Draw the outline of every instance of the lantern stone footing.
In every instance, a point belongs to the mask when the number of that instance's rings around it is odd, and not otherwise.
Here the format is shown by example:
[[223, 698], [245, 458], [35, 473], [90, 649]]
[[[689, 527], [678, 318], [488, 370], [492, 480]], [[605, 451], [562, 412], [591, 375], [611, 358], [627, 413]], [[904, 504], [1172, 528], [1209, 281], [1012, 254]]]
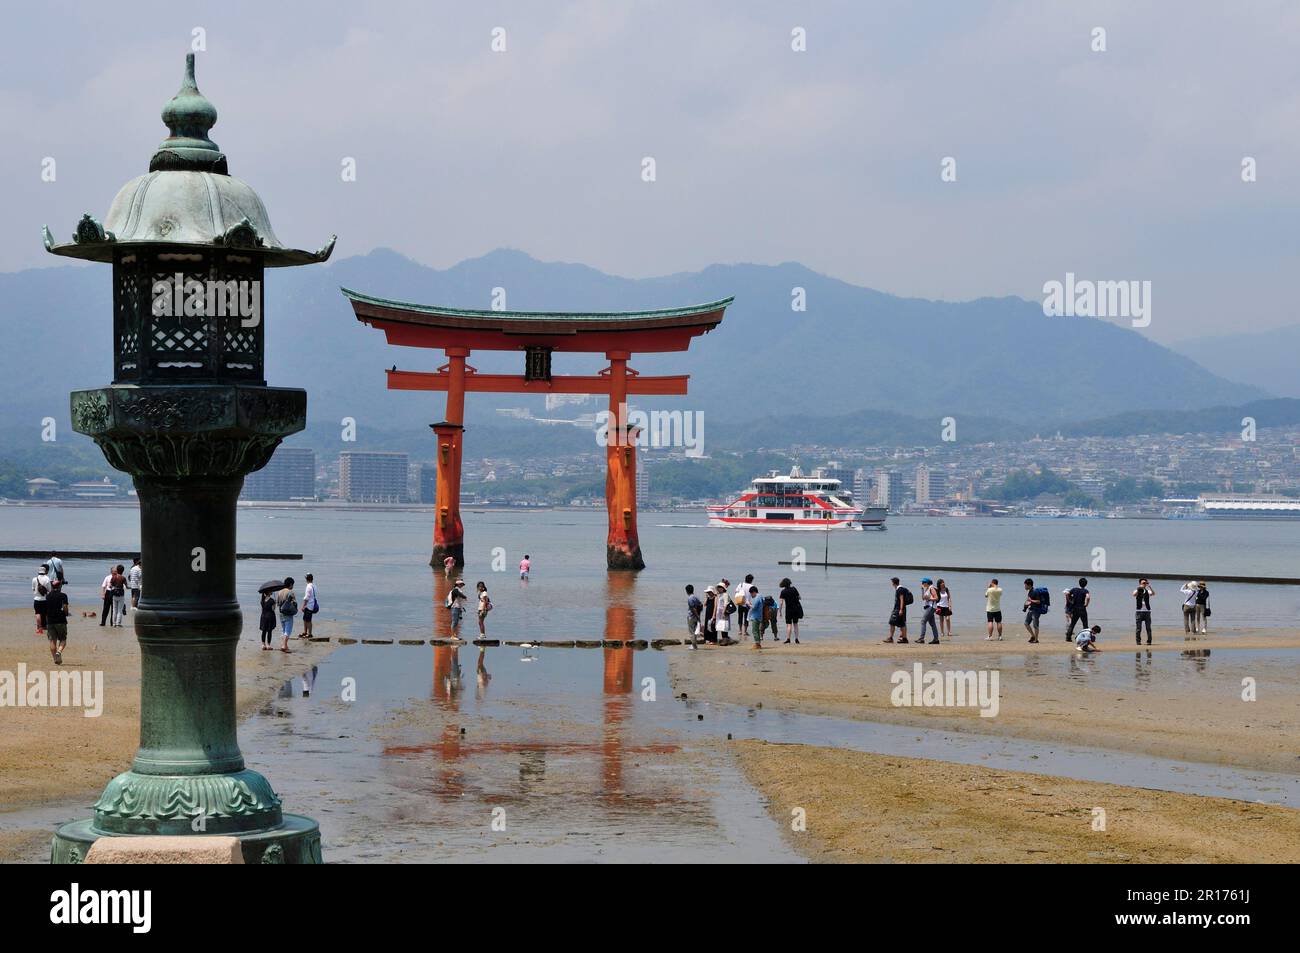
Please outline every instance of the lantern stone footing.
[[[319, 827], [315, 819], [286, 813], [278, 826], [270, 829], [219, 836], [232, 836], [238, 839], [244, 864], [323, 864]], [[84, 861], [94, 843], [101, 837], [129, 838], [138, 836], [144, 838], [150, 835], [113, 834], [96, 829], [94, 820], [86, 819], [64, 824], [53, 837], [51, 860], [52, 864], [80, 864]], [[205, 835], [191, 835], [197, 838]]]

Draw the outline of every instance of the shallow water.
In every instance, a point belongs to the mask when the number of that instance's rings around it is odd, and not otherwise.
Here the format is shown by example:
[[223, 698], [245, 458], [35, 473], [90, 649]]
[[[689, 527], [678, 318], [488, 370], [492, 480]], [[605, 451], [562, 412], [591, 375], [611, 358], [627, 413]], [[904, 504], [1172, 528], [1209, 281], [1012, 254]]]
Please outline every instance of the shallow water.
[[[1300, 778], [1067, 746], [672, 699], [665, 654], [651, 650], [489, 648], [481, 655], [474, 647], [354, 646], [340, 648], [303, 679], [295, 679], [240, 729], [248, 764], [269, 776], [289, 810], [319, 819], [329, 861], [526, 859], [619, 861], [796, 860], [756, 792], [714, 744], [732, 737], [827, 745], [1300, 807]], [[797, 574], [775, 562], [824, 539], [664, 525], [643, 514], [642, 543], [651, 567], [639, 575], [605, 573], [603, 566], [603, 513], [467, 513], [469, 581], [487, 580], [497, 607], [487, 621], [488, 636], [504, 639], [649, 639], [684, 635], [682, 584], [755, 573], [764, 592], [782, 575], [791, 574], [805, 597], [808, 638], [878, 633], [888, 604], [887, 572], [809, 569]], [[238, 572], [247, 613], [254, 613], [255, 584], [274, 575], [316, 573], [322, 607], [316, 634], [359, 637], [426, 638], [451, 634], [442, 601], [448, 583], [428, 570], [429, 514], [240, 510], [241, 550], [302, 550], [303, 563], [241, 561]], [[842, 533], [831, 537], [831, 559], [913, 562], [943, 552], [953, 562], [1000, 561], [1061, 565], [1090, 558], [1089, 543], [1111, 546], [1111, 563], [1149, 551], [1149, 571], [1185, 566], [1189, 552], [1214, 552], [1207, 574], [1276, 571], [1273, 560], [1294, 538], [1294, 526], [1179, 522], [961, 520], [898, 520], [886, 534]], [[1295, 671], [1298, 652], [1128, 653], [1120, 635], [1098, 657], [953, 656], [946, 665], [1025, 667], [1033, 677], [1095, 681], [1113, 687], [1219, 693], [1256, 660]], [[40, 537], [61, 548], [132, 545], [138, 534], [133, 510], [0, 509], [0, 545], [29, 547]], [[1215, 621], [1237, 617], [1250, 626], [1295, 625], [1296, 595], [1290, 588], [1215, 586]], [[1129, 585], [1118, 580], [1094, 586], [1094, 621], [1130, 632]], [[959, 634], [982, 628], [982, 579], [952, 577]], [[47, 826], [86, 814], [88, 805], [62, 805], [0, 816], [0, 827]], [[0, 596], [26, 605], [30, 566], [0, 562]], [[103, 567], [68, 563], [74, 600], [89, 601]], [[734, 664], [735, 654], [716, 650], [691, 654], [684, 665]], [[1156, 625], [1174, 621], [1176, 609], [1158, 589]], [[533, 558], [533, 577], [524, 584], [513, 569], [525, 551]], [[852, 660], [866, 672], [897, 661]]]

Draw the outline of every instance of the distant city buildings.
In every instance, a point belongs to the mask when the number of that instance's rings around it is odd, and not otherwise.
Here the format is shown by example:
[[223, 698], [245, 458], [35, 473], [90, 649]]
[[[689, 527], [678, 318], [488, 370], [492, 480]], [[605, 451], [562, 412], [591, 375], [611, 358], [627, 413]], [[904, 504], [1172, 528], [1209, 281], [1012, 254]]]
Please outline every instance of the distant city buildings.
[[883, 506], [892, 512], [898, 512], [902, 507], [905, 500], [905, 489], [901, 475], [898, 471], [882, 468], [875, 470], [875, 493], [873, 501], [876, 505]]
[[279, 446], [267, 465], [260, 470], [249, 474], [245, 479], [240, 498], [249, 501], [312, 501], [316, 499], [316, 457], [314, 449]]
[[643, 464], [637, 468], [635, 482], [635, 496], [637, 505], [640, 506], [647, 503], [649, 499], [649, 490], [650, 484], [648, 468]]
[[917, 504], [927, 504], [941, 501], [947, 499], [947, 474], [942, 471], [933, 470], [924, 463], [917, 467], [915, 475], [915, 500]]
[[339, 454], [339, 487], [341, 499], [350, 502], [383, 503], [400, 503], [409, 501], [408, 479], [409, 459], [406, 453], [390, 452], [347, 451]]

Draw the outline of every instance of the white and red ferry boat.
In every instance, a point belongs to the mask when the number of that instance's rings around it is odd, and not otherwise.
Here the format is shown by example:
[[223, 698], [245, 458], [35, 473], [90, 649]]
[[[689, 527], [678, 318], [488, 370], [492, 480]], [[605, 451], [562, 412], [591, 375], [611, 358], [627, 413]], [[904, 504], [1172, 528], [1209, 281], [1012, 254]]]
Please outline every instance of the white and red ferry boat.
[[707, 506], [709, 526], [756, 529], [810, 530], [884, 528], [886, 512], [884, 507], [864, 507], [853, 504], [851, 491], [843, 489], [840, 480], [826, 476], [822, 469], [815, 469], [811, 476], [804, 476], [796, 465], [787, 476], [773, 471], [767, 476], [754, 479], [750, 488], [731, 503]]

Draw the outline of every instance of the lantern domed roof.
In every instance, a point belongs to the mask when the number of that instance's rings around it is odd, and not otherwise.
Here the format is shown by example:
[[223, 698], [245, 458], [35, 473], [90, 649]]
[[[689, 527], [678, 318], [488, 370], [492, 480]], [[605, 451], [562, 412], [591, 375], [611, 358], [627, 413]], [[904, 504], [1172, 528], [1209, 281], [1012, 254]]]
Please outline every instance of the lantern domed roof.
[[53, 254], [95, 261], [113, 262], [115, 250], [132, 245], [179, 245], [225, 247], [258, 254], [267, 267], [308, 264], [329, 259], [335, 238], [315, 252], [285, 247], [274, 234], [267, 211], [257, 193], [243, 181], [228, 174], [227, 158], [207, 135], [218, 115], [214, 105], [198, 91], [194, 73], [194, 53], [189, 53], [181, 88], [161, 112], [171, 134], [160, 144], [151, 161], [149, 172], [128, 182], [118, 192], [102, 224], [88, 213], [82, 216], [71, 243], [57, 243], [46, 227], [45, 246]]

